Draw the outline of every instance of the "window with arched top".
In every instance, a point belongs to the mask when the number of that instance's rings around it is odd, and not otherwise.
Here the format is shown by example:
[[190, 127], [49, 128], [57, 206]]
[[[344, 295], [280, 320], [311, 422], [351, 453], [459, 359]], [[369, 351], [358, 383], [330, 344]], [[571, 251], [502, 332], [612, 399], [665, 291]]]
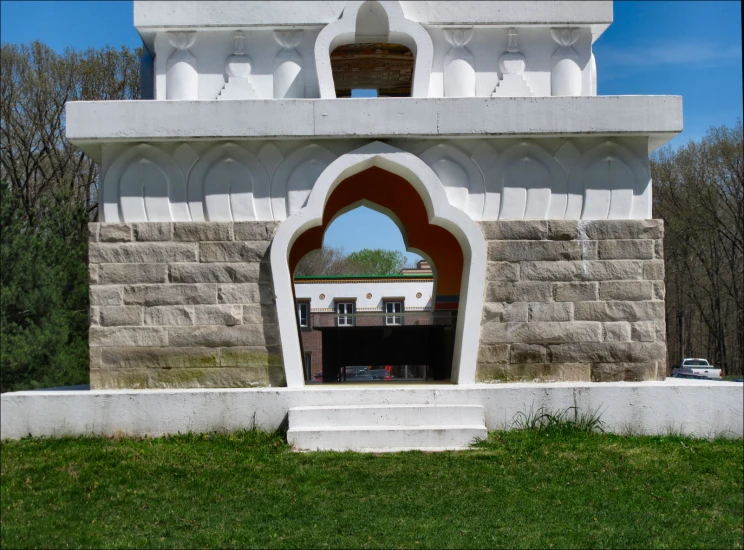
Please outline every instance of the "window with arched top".
[[414, 54], [406, 45], [387, 43], [355, 43], [338, 47], [331, 54], [330, 58], [336, 98], [351, 97], [351, 90], [377, 90], [377, 97], [410, 97], [414, 67]]

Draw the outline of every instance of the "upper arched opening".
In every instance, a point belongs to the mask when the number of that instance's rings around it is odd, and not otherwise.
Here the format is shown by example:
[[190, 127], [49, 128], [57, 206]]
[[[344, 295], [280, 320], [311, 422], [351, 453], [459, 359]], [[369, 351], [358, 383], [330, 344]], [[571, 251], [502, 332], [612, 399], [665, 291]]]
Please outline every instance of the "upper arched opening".
[[337, 98], [350, 97], [353, 89], [377, 90], [377, 97], [411, 97], [414, 66], [414, 54], [406, 45], [381, 42], [377, 43], [355, 43], [338, 47], [330, 55], [335, 92]]

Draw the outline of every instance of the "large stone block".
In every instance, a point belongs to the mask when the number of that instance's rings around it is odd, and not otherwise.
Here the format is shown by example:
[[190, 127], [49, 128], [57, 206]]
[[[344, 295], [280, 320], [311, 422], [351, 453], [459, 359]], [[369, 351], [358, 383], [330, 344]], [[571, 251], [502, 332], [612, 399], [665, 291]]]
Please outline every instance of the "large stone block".
[[491, 322], [528, 322], [528, 305], [526, 302], [508, 303], [490, 303], [486, 302], [483, 306], [482, 315], [482, 323]]
[[549, 301], [552, 297], [552, 284], [548, 282], [516, 282], [499, 281], [487, 283], [486, 302], [504, 302], [508, 303], [517, 302], [532, 302]]
[[644, 301], [653, 299], [653, 286], [651, 281], [608, 281], [599, 283], [599, 296], [600, 300], [611, 301]]
[[222, 222], [206, 221], [204, 222], [178, 222], [174, 224], [173, 231], [173, 241], [201, 242], [208, 241], [231, 241], [233, 237], [233, 222]]
[[653, 300], [665, 300], [665, 285], [664, 281], [653, 281]]
[[498, 221], [490, 221], [478, 222], [486, 240], [499, 240], [503, 241], [514, 240], [540, 240], [547, 239], [548, 235], [548, 222], [544, 220], [502, 220]]
[[89, 242], [98, 242], [99, 240], [100, 223], [88, 223], [88, 230]]
[[170, 222], [142, 222], [133, 224], [134, 241], [169, 241], [173, 240], [173, 224]]
[[266, 387], [270, 385], [267, 367], [250, 367], [240, 368], [232, 367], [230, 368], [206, 368], [202, 369], [194, 368], [155, 370], [148, 371], [148, 388], [233, 388]]
[[234, 270], [230, 264], [216, 263], [217, 264], [201, 263], [176, 263], [170, 265], [170, 281], [174, 283], [228, 283], [233, 282]]
[[145, 284], [166, 283], [168, 280], [168, 268], [167, 264], [150, 264], [144, 263], [126, 264], [99, 264], [99, 279], [101, 284]]
[[586, 364], [528, 363], [526, 364], [511, 364], [507, 365], [497, 364], [479, 364], [476, 371], [476, 382], [482, 383], [495, 382], [545, 382], [568, 381], [589, 381], [591, 374], [591, 366]]
[[173, 347], [184, 346], [195, 346], [220, 347], [279, 345], [278, 327], [269, 327], [261, 325], [240, 325], [231, 327], [219, 326], [168, 327], [169, 345]]
[[218, 302], [222, 304], [241, 304], [260, 303], [269, 304], [274, 302], [274, 296], [271, 285], [265, 284], [244, 283], [242, 284], [219, 285], [218, 296]]
[[167, 285], [136, 285], [124, 287], [124, 303], [132, 305], [136, 304], [148, 306], [210, 304], [217, 304], [217, 285], [213, 284], [169, 284]]
[[568, 283], [554, 283], [553, 295], [555, 302], [580, 302], [597, 300], [598, 296], [598, 283], [594, 282], [572, 282]]
[[138, 326], [143, 324], [143, 319], [142, 308], [139, 306], [103, 306], [98, 308], [99, 322], [100, 326]]
[[99, 241], [104, 242], [128, 242], [132, 240], [132, 229], [131, 224], [125, 223], [101, 223], [99, 231]]
[[148, 386], [148, 371], [144, 369], [91, 369], [90, 374], [90, 385], [92, 390], [115, 389], [146, 389]]
[[143, 347], [137, 348], [125, 347], [100, 348], [100, 367], [105, 369], [124, 368], [160, 369], [181, 368], [202, 368], [219, 366], [219, 348], [191, 347]]
[[512, 343], [535, 343], [586, 342], [600, 342], [602, 338], [601, 323], [587, 322], [533, 322], [528, 323], [487, 323], [482, 325], [481, 336], [481, 344]]
[[548, 220], [548, 239], [553, 240], [575, 240], [579, 238], [578, 225], [580, 222], [576, 220]]
[[272, 241], [280, 222], [257, 222], [234, 222], [234, 239], [237, 241]]
[[660, 301], [636, 302], [624, 302], [613, 301], [609, 302], [580, 302], [575, 304], [574, 313], [575, 320], [599, 321], [603, 322], [616, 321], [638, 321], [664, 319], [664, 302]]
[[515, 281], [519, 280], [519, 263], [502, 262], [488, 262], [487, 273], [487, 281]]
[[570, 282], [575, 281], [635, 280], [642, 279], [644, 262], [637, 260], [627, 260], [605, 261], [588, 260], [586, 261], [551, 261], [521, 262], [520, 267], [520, 279], [525, 280], [558, 281]]
[[99, 264], [91, 264], [88, 266], [89, 280], [89, 285], [95, 285], [99, 283]]
[[91, 286], [89, 289], [89, 298], [91, 306], [112, 306], [123, 305], [123, 295], [122, 288], [118, 286]]
[[478, 364], [484, 363], [488, 364], [495, 363], [505, 364], [509, 362], [510, 356], [510, 344], [498, 344], [496, 345], [480, 345], [478, 352], [478, 356], [477, 360]]
[[573, 303], [565, 302], [545, 302], [541, 303], [529, 303], [529, 315], [528, 319], [530, 322], [553, 321], [570, 321], [573, 317]]
[[138, 242], [136, 243], [89, 243], [89, 262], [94, 263], [155, 263], [178, 262], [197, 262], [198, 243], [148, 242]]
[[654, 321], [642, 321], [631, 323], [631, 338], [635, 341], [648, 342], [659, 341], [663, 342], [666, 340], [665, 327], [665, 322], [662, 320], [658, 320]]
[[592, 365], [591, 370], [591, 381], [596, 382], [638, 381], [657, 380], [657, 362], [649, 362], [647, 363], [597, 363]]
[[195, 317], [194, 306], [173, 305], [169, 306], [158, 306], [146, 308], [145, 315], [145, 325], [168, 326], [193, 325]]
[[665, 268], [663, 260], [653, 260], [649, 261], [643, 262], [643, 278], [649, 280], [659, 280], [663, 281], [665, 277]]
[[606, 240], [597, 242], [597, 251], [599, 260], [650, 260], [654, 258], [654, 241], [650, 240]]
[[604, 341], [619, 342], [626, 342], [631, 340], [631, 330], [630, 323], [622, 321], [615, 322], [603, 323]]
[[89, 345], [92, 347], [163, 347], [168, 345], [168, 336], [164, 329], [160, 327], [98, 327], [94, 326], [89, 328]]
[[655, 342], [651, 343], [635, 342], [576, 342], [572, 343], [556, 344], [548, 346], [553, 361], [560, 362], [603, 363], [643, 362], [664, 361], [666, 350], [664, 343]]
[[240, 305], [207, 305], [203, 306], [195, 306], [195, 321], [197, 325], [221, 325], [230, 326], [242, 324], [243, 314], [243, 307]]
[[266, 241], [252, 241], [250, 242], [205, 242], [199, 243], [199, 255], [200, 261], [204, 263], [215, 262], [260, 262], [266, 256], [269, 243]]
[[582, 231], [586, 238], [594, 240], [650, 239], [661, 239], [663, 235], [663, 220], [591, 220], [579, 222]]
[[510, 363], [513, 364], [538, 363], [544, 363], [548, 362], [547, 348], [545, 346], [534, 344], [524, 344], [516, 343], [511, 345], [510, 356]]
[[277, 366], [281, 367], [283, 364], [282, 351], [280, 346], [244, 346], [240, 347], [233, 347], [219, 348], [220, 354], [220, 365], [224, 367], [265, 366]]
[[591, 244], [584, 251], [578, 241], [490, 241], [488, 245], [489, 260], [494, 261], [520, 262], [525, 261], [547, 261], [596, 259], [596, 252]]
[[249, 324], [278, 325], [278, 319], [275, 304], [246, 304], [242, 306], [243, 310], [243, 323]]

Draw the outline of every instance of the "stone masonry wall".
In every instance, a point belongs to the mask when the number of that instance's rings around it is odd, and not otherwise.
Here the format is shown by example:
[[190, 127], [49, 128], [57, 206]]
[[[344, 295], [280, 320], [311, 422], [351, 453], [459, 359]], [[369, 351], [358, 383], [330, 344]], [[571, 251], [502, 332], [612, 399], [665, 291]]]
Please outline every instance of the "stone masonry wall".
[[90, 223], [90, 356], [92, 388], [165, 388], [283, 386], [285, 381], [268, 253], [278, 222], [148, 222], [144, 223]]
[[619, 220], [615, 221], [513, 221], [479, 222], [488, 244], [488, 267], [476, 380], [480, 382], [503, 381], [611, 381], [664, 380], [666, 364], [663, 244], [663, 222], [659, 220]]

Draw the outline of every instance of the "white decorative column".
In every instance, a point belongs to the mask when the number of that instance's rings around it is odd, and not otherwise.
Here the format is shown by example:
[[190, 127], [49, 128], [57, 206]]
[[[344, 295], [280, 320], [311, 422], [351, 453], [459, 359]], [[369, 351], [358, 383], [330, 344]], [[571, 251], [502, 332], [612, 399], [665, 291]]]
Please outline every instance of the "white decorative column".
[[524, 55], [519, 52], [517, 36], [517, 30], [511, 27], [508, 31], [508, 36], [507, 51], [500, 57], [499, 66], [503, 75], [502, 79], [497, 85], [491, 97], [530, 97], [534, 95], [527, 82], [523, 74], [526, 66]]
[[581, 96], [582, 80], [581, 69], [577, 62], [579, 55], [572, 46], [579, 38], [579, 28], [552, 28], [551, 33], [552, 39], [561, 46], [555, 50], [552, 56], [551, 85], [551, 96]]
[[226, 83], [219, 95], [217, 99], [256, 99], [258, 96], [252, 84], [251, 79], [252, 64], [250, 58], [244, 54], [244, 34], [240, 31], [236, 31], [233, 38], [234, 50], [233, 54], [226, 59], [225, 69], [228, 78]]
[[299, 31], [274, 31], [274, 38], [283, 49], [277, 54], [274, 60], [273, 87], [275, 99], [284, 98], [305, 98], [305, 87], [303, 67], [303, 58], [295, 48], [301, 43], [303, 31]]
[[465, 47], [472, 37], [473, 33], [472, 28], [453, 28], [444, 30], [445, 39], [452, 47], [444, 58], [444, 97], [475, 97], [475, 72], [472, 53]]
[[166, 67], [166, 100], [198, 100], [198, 76], [196, 59], [188, 50], [194, 43], [196, 36], [196, 32], [168, 32], [167, 37], [170, 43], [175, 49], [173, 53], [168, 59]]

